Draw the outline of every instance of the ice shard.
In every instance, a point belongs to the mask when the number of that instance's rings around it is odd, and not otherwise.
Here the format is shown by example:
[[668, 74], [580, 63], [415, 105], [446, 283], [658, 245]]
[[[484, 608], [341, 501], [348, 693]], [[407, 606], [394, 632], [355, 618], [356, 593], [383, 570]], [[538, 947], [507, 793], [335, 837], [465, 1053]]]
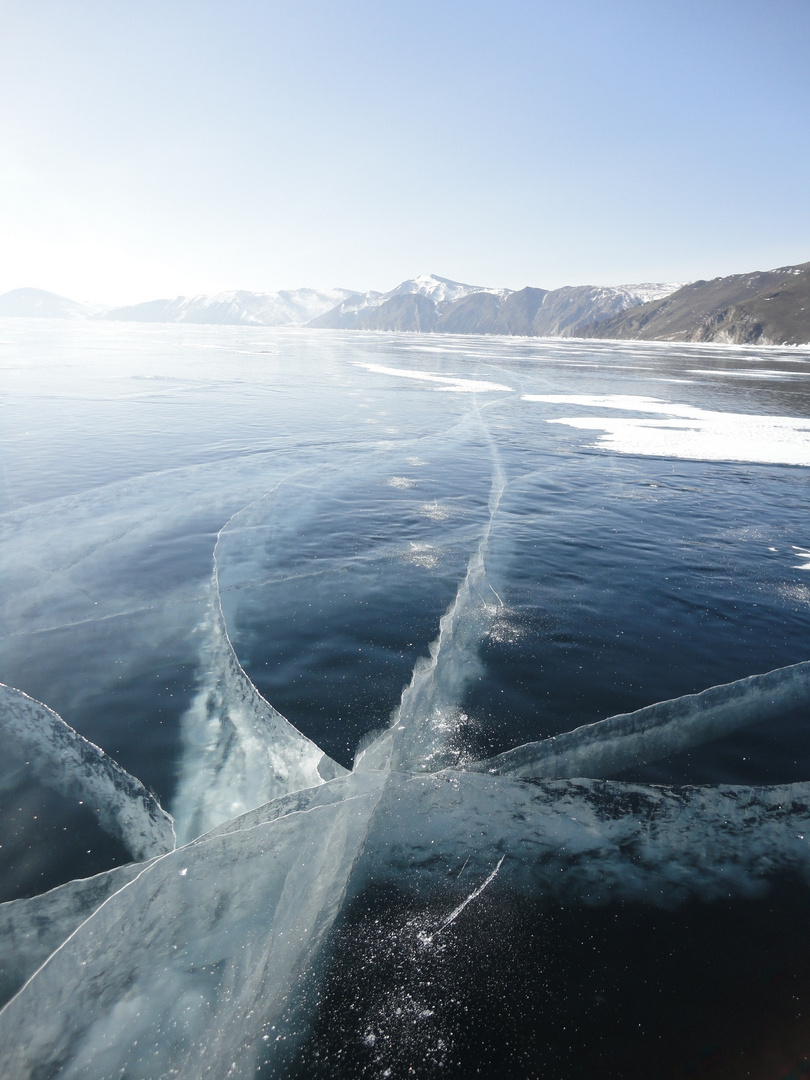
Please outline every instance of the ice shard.
[[465, 692], [474, 680], [483, 676], [484, 669], [479, 657], [479, 649], [502, 605], [498, 595], [487, 581], [486, 560], [493, 523], [506, 487], [506, 479], [491, 435], [479, 415], [483, 433], [491, 454], [491, 476], [487, 516], [478, 545], [470, 557], [453, 602], [440, 620], [438, 637], [429, 645], [429, 658], [418, 661], [410, 683], [404, 691], [389, 731], [356, 757], [355, 768], [384, 768], [386, 761], [397, 770], [435, 772], [441, 768], [465, 763], [468, 759], [458, 735], [463, 718], [461, 706]]
[[353, 778], [340, 799], [318, 805], [318, 788], [312, 806], [258, 823], [253, 815], [241, 826], [215, 833], [146, 866], [137, 877], [115, 893], [59, 948], [0, 1014], [0, 1072], [21, 1078], [58, 1072], [65, 1078], [114, 1076], [124, 1069], [128, 1077], [253, 1077], [256, 1068], [275, 1052], [278, 1035], [294, 1031], [298, 1000], [317, 953], [341, 906], [380, 792], [381, 778], [368, 775]]
[[226, 524], [220, 532], [215, 545], [208, 618], [200, 628], [200, 688], [181, 722], [183, 745], [179, 782], [172, 805], [179, 841], [183, 844], [243, 812], [295, 790], [306, 788], [342, 774], [345, 770], [291, 724], [262, 697], [241, 666], [228, 633], [219, 590], [218, 546]]
[[121, 841], [137, 861], [174, 849], [175, 838], [172, 820], [146, 788], [100, 749], [73, 729], [52, 710], [19, 690], [0, 684], [0, 731], [3, 737], [3, 770], [23, 767], [43, 784], [67, 796], [83, 800], [107, 832]]
[[376, 810], [358, 873], [377, 880], [388, 873], [418, 895], [429, 897], [432, 890], [455, 880], [463, 864], [465, 880], [482, 880], [503, 860], [495, 887], [506, 886], [528, 890], [544, 900], [596, 905], [623, 898], [672, 908], [691, 896], [707, 900], [729, 895], [760, 896], [774, 876], [790, 872], [810, 884], [810, 782], [761, 788], [726, 785], [714, 787], [664, 787], [591, 779], [530, 781], [447, 769], [436, 774], [392, 777]]
[[143, 863], [130, 863], [86, 879], [74, 880], [37, 896], [11, 901], [0, 905], [0, 1004], [5, 1004], [36, 971], [102, 903], [143, 869]]
[[474, 765], [474, 769], [495, 774], [540, 778], [569, 777], [610, 777], [635, 764], [653, 762], [732, 733], [748, 725], [770, 719], [797, 707], [810, 705], [810, 662], [804, 662], [649, 706], [628, 714], [622, 714], [543, 740], [523, 745]]

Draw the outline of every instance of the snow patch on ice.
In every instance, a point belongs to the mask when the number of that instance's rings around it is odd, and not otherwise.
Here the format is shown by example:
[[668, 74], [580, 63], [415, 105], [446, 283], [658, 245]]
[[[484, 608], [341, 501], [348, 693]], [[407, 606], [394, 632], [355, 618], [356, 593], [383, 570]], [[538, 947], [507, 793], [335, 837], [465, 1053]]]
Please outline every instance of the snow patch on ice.
[[796, 417], [730, 413], [708, 410], [694, 406], [629, 395], [530, 395], [523, 395], [524, 401], [574, 405], [627, 412], [643, 412], [657, 414], [656, 419], [634, 417], [580, 416], [550, 418], [547, 422], [565, 425], [578, 429], [604, 432], [596, 439], [596, 445], [615, 452], [708, 461], [737, 461], [767, 464], [810, 466], [810, 419]]
[[512, 387], [492, 382], [471, 379], [460, 376], [448, 376], [433, 372], [426, 372], [415, 369], [394, 368], [377, 364], [358, 363], [354, 365], [376, 374], [381, 374], [440, 384], [436, 389], [451, 392], [466, 392], [470, 393], [485, 392], [513, 392]]

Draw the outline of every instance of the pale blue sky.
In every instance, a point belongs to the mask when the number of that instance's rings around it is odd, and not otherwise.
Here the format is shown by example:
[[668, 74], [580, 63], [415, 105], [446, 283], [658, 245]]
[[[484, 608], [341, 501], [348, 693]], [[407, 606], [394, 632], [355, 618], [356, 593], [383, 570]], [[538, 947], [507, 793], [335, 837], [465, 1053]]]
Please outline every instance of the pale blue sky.
[[0, 292], [28, 284], [80, 299], [119, 302], [237, 288], [268, 290], [305, 285], [387, 289], [422, 271], [479, 284], [510, 287], [685, 280], [810, 260], [810, 5], [807, 0], [572, 0], [567, 1], [397, 0], [264, 0], [3, 0], [0, 4]]

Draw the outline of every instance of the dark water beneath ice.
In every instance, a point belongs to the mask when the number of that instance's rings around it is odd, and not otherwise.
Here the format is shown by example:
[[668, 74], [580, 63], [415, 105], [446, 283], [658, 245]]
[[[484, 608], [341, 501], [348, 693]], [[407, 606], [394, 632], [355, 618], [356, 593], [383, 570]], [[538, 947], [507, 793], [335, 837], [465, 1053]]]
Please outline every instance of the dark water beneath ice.
[[[297, 727], [347, 768], [364, 737], [388, 724], [419, 657], [425, 657], [489, 519], [493, 481], [504, 480], [485, 555], [492, 623], [478, 655], [483, 664], [452, 717], [460, 760], [471, 760], [644, 705], [808, 659], [810, 618], [810, 353], [794, 350], [359, 334], [224, 328], [50, 324], [7, 320], [0, 324], [0, 506], [3, 607], [0, 679], [47, 703], [171, 805], [182, 771], [180, 721], [207, 676], [200, 653], [216, 535], [223, 613], [240, 662], [262, 694]], [[493, 1075], [647, 1075], [660, 1045], [661, 1075], [747, 1075], [728, 1062], [771, 1051], [785, 1074], [808, 1054], [810, 960], [789, 945], [806, 921], [808, 897], [787, 884], [766, 899], [664, 912], [623, 906], [539, 914], [518, 897], [506, 914], [482, 907], [464, 948], [431, 959], [442, 971], [410, 974], [426, 997], [425, 983], [458, 988], [430, 1006], [444, 1017], [420, 1041], [395, 1012], [381, 1029], [397, 979], [397, 952], [378, 953], [361, 903], [346, 914], [308, 1048], [288, 1068], [303, 1075], [406, 1076], [411, 1053], [416, 1075]], [[3, 777], [0, 862], [2, 899], [29, 895], [128, 858], [78, 807]], [[652, 783], [767, 784], [810, 779], [810, 716], [793, 713], [667, 761], [636, 768], [623, 778]], [[761, 1018], [761, 1045], [752, 1050], [730, 1016], [741, 990]], [[382, 920], [407, 919], [411, 899], [374, 893], [363, 902]], [[353, 1007], [344, 980], [357, 967], [374, 971]], [[509, 935], [538, 961], [493, 947], [498, 935]], [[364, 925], [347, 960], [343, 938], [352, 922]], [[363, 1041], [366, 1020], [390, 1046]], [[714, 1022], [706, 1019], [709, 998], [719, 1002]]]

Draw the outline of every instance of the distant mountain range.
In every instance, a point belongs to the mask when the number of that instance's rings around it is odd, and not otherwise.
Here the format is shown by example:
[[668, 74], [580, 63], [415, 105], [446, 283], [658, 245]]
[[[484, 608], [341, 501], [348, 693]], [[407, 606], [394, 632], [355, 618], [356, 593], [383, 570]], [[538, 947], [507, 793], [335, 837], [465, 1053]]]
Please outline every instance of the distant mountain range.
[[410, 280], [387, 292], [301, 289], [267, 293], [243, 291], [156, 300], [131, 306], [108, 309], [81, 304], [41, 290], [19, 289], [0, 296], [0, 316], [63, 318], [101, 318], [106, 320], [264, 326], [306, 326], [320, 329], [665, 340], [754, 344], [810, 344], [810, 263], [689, 283], [614, 286], [570, 286], [554, 290], [529, 287], [520, 290], [498, 289], [469, 285], [428, 274]]
[[212, 296], [199, 295], [191, 298], [179, 297], [172, 300], [155, 300], [135, 305], [110, 309], [102, 317], [109, 320], [155, 322], [179, 322], [207, 324], [279, 326], [301, 326], [339, 304], [352, 294], [350, 290], [336, 289], [326, 292], [304, 288], [273, 293], [258, 293], [243, 290], [223, 293]]
[[307, 288], [269, 293], [238, 291], [222, 293], [212, 296], [200, 295], [190, 298], [160, 299], [129, 306], [112, 308], [78, 303], [52, 293], [23, 287], [0, 296], [0, 316], [56, 318], [98, 318], [109, 320], [164, 323], [177, 322], [204, 324], [276, 326], [301, 326], [334, 307], [354, 293], [346, 289], [336, 289], [325, 292]]

